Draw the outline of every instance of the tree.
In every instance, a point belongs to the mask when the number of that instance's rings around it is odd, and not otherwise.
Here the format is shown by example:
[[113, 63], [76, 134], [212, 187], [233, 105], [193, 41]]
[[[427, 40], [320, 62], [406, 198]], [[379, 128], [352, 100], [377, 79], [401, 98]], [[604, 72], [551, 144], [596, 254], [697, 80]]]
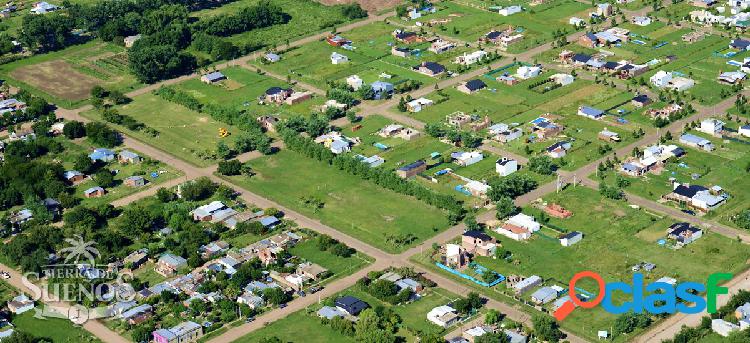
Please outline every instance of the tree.
[[532, 171], [542, 175], [552, 175], [555, 171], [556, 168], [551, 158], [546, 155], [530, 157], [528, 164], [528, 168]]
[[538, 338], [544, 341], [551, 342], [557, 342], [565, 336], [559, 327], [556, 321], [552, 317], [545, 315], [539, 314], [532, 317], [532, 322], [534, 330]]
[[111, 171], [107, 169], [103, 169], [99, 171], [93, 176], [94, 181], [101, 187], [107, 188], [115, 185], [115, 182], [114, 177]]
[[495, 309], [489, 309], [485, 315], [485, 319], [484, 322], [489, 325], [496, 324], [502, 321], [504, 317], [502, 313]]
[[234, 159], [227, 161], [220, 161], [218, 165], [218, 169], [217, 170], [220, 174], [230, 176], [234, 175], [238, 175], [242, 173], [243, 165], [239, 160]]
[[480, 225], [477, 221], [475, 216], [471, 215], [464, 217], [464, 223], [466, 226], [467, 230], [480, 230], [482, 229]]
[[133, 47], [129, 49], [128, 54], [129, 67], [139, 81], [146, 83], [151, 83], [183, 74], [193, 69], [196, 65], [195, 58], [186, 53], [179, 51], [176, 47], [168, 45], [151, 45], [143, 39], [136, 41]]
[[511, 216], [518, 212], [518, 208], [515, 204], [512, 198], [506, 196], [502, 196], [496, 203], [496, 218], [501, 220]]
[[290, 299], [289, 295], [284, 292], [281, 288], [276, 287], [272, 288], [268, 288], [263, 291], [263, 298], [268, 302], [275, 305], [279, 305], [288, 302]]
[[625, 333], [630, 333], [639, 328], [644, 328], [648, 327], [651, 323], [651, 318], [646, 314], [638, 314], [633, 312], [629, 312], [620, 315], [616, 318], [613, 327], [613, 334], [617, 335]]
[[72, 31], [75, 24], [74, 18], [58, 13], [51, 13], [44, 15], [29, 15], [23, 16], [22, 25], [20, 32], [19, 39], [22, 44], [33, 50], [46, 51], [52, 51], [60, 49], [72, 43], [73, 37]]
[[475, 339], [475, 343], [509, 343], [510, 341], [509, 337], [502, 331], [496, 333], [492, 332], [483, 334]]
[[84, 137], [86, 133], [83, 123], [76, 121], [70, 121], [65, 123], [63, 130], [63, 134], [66, 138], [70, 139], [74, 139]]

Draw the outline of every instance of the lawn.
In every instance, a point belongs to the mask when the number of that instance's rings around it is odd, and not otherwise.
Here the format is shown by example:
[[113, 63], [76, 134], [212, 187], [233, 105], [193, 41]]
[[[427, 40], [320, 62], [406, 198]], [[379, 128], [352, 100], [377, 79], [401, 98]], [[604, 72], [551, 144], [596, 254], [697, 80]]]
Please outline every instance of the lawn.
[[[211, 85], [201, 82], [197, 77], [173, 86], [188, 93], [203, 103], [228, 106], [240, 111], [248, 113], [254, 117], [265, 115], [272, 115], [287, 118], [294, 115], [308, 116], [311, 112], [316, 112], [325, 99], [319, 97], [294, 105], [262, 105], [258, 103], [258, 98], [264, 95], [266, 90], [272, 87], [293, 88], [289, 84], [271, 77], [259, 74], [242, 67], [231, 67], [221, 71], [229, 79], [217, 85]], [[302, 91], [304, 89], [296, 89]]]
[[[219, 128], [227, 128], [230, 134], [236, 134], [242, 132], [238, 129], [217, 121], [207, 115], [190, 110], [180, 105], [166, 101], [156, 95], [149, 93], [134, 98], [132, 102], [117, 108], [121, 114], [128, 115], [150, 127], [158, 131], [159, 135], [155, 137], [139, 131], [132, 131], [122, 126], [113, 125], [130, 136], [197, 166], [205, 167], [216, 163], [215, 149], [219, 140], [225, 140], [229, 146], [232, 146], [232, 138], [219, 138]], [[100, 114], [95, 109], [81, 114], [90, 119], [101, 120]]]
[[[673, 188], [669, 178], [675, 178], [677, 182], [699, 185], [709, 188], [714, 185], [719, 185], [730, 194], [730, 198], [722, 205], [704, 217], [714, 219], [726, 225], [736, 226], [731, 219], [735, 214], [747, 208], [750, 201], [750, 194], [746, 190], [750, 185], [750, 180], [745, 169], [750, 162], [750, 146], [742, 142], [724, 141], [696, 131], [691, 131], [692, 134], [711, 140], [715, 146], [717, 150], [707, 152], [682, 145], [675, 141], [670, 143], [676, 144], [683, 147], [687, 154], [679, 160], [665, 165], [665, 170], [658, 175], [651, 173], [639, 178], [627, 177], [632, 183], [624, 190], [648, 199], [657, 200], [663, 195], [669, 193]], [[611, 179], [612, 173], [606, 173], [607, 179]]]
[[34, 317], [34, 311], [28, 311], [13, 318], [12, 322], [16, 330], [26, 332], [36, 337], [44, 338], [55, 343], [80, 342], [100, 342], [100, 340], [94, 337], [86, 331], [79, 327], [73, 325], [68, 319], [52, 318], [38, 319]]
[[[389, 243], [387, 237], [391, 236], [400, 237], [412, 234], [416, 239], [408, 245], [412, 245], [431, 236], [448, 225], [445, 213], [438, 209], [406, 196], [390, 191], [318, 161], [310, 159], [291, 151], [282, 151], [277, 154], [260, 158], [251, 162], [251, 166], [256, 174], [251, 177], [243, 176], [231, 177], [232, 181], [253, 192], [266, 196], [307, 216], [318, 219], [342, 232], [364, 241], [376, 247], [392, 252], [404, 251], [408, 246]], [[315, 198], [324, 203], [324, 207], [319, 209], [305, 205], [302, 198]]]
[[141, 281], [147, 283], [150, 287], [168, 279], [163, 276], [159, 274], [154, 270], [155, 264], [154, 262], [149, 261], [134, 271], [134, 276]]
[[[503, 249], [511, 252], [513, 262], [483, 257], [477, 258], [477, 262], [504, 275], [541, 275], [547, 285], [556, 284], [564, 287], [574, 274], [583, 270], [591, 270], [601, 274], [605, 281], [628, 281], [632, 278], [631, 266], [644, 261], [656, 264], [656, 269], [645, 276], [648, 283], [666, 275], [681, 281], [703, 282], [709, 274], [721, 271], [737, 274], [746, 268], [750, 250], [739, 242], [710, 232], [697, 241], [679, 250], [674, 250], [658, 245], [655, 241], [664, 236], [665, 229], [676, 221], [670, 218], [658, 217], [643, 210], [630, 208], [625, 203], [602, 198], [596, 191], [581, 186], [545, 197], [545, 201], [561, 204], [574, 213], [572, 217], [565, 219], [550, 218], [549, 225], [535, 234], [529, 242], [518, 242], [490, 232], [501, 242]], [[586, 311], [576, 311], [562, 323], [563, 327], [585, 338], [594, 339], [598, 330], [609, 330], [615, 317], [599, 308]], [[585, 235], [581, 242], [571, 247], [562, 247], [556, 238], [558, 233], [552, 228], [581, 231]], [[513, 300], [497, 292], [483, 292], [505, 302]], [[524, 208], [524, 213], [540, 217], [538, 209], [531, 206]], [[596, 294], [596, 287], [583, 281], [579, 287]], [[418, 258], [421, 263], [429, 263], [425, 258]], [[497, 286], [501, 292], [505, 292], [505, 286]]]
[[341, 277], [345, 275], [350, 274], [372, 262], [371, 258], [359, 252], [347, 258], [334, 255], [328, 251], [320, 251], [317, 246], [316, 240], [311, 238], [296, 245], [289, 250], [290, 254], [301, 257], [306, 260], [317, 264], [327, 269], [333, 274], [333, 278], [328, 278], [327, 281]]
[[334, 330], [328, 326], [321, 323], [314, 313], [308, 314], [303, 310], [292, 314], [276, 321], [262, 328], [242, 337], [234, 342], [241, 343], [256, 343], [265, 338], [276, 336], [283, 342], [299, 342], [302, 337], [304, 342], [315, 343], [355, 343], [354, 338], [343, 335]]
[[[279, 6], [291, 16], [291, 20], [285, 24], [249, 31], [225, 38], [236, 45], [260, 48], [263, 47], [280, 46], [289, 41], [293, 41], [312, 34], [318, 33], [349, 22], [350, 20], [343, 16], [337, 8], [328, 7], [312, 0], [270, 0], [271, 3]], [[193, 12], [192, 17], [209, 17], [229, 13], [233, 14], [244, 8], [258, 4], [262, 0], [237, 0], [216, 8]]]
[[74, 46], [58, 51], [26, 58], [0, 66], [0, 74], [13, 85], [20, 86], [46, 98], [50, 101], [67, 108], [71, 108], [81, 105], [85, 99], [89, 98], [91, 89], [96, 85], [125, 92], [138, 88], [141, 84], [129, 72], [127, 62], [127, 55], [123, 47], [110, 43], [95, 40], [84, 44]]

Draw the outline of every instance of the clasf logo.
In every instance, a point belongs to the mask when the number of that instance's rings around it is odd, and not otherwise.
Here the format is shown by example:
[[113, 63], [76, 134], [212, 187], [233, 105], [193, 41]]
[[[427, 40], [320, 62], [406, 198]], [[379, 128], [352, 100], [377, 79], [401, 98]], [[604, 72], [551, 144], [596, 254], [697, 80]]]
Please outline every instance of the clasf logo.
[[[566, 317], [578, 306], [584, 308], [593, 308], [600, 304], [608, 312], [614, 314], [620, 314], [628, 312], [642, 313], [645, 311], [652, 314], [673, 313], [697, 314], [705, 310], [709, 313], [715, 313], [717, 296], [721, 294], [728, 294], [728, 288], [719, 286], [719, 282], [731, 279], [733, 274], [725, 273], [716, 273], [709, 275], [705, 284], [694, 282], [685, 282], [674, 285], [663, 282], [654, 282], [644, 285], [644, 276], [639, 273], [633, 275], [632, 283], [618, 282], [605, 283], [600, 275], [591, 271], [584, 271], [576, 274], [569, 282], [570, 301], [565, 302], [553, 315], [560, 322]], [[599, 291], [596, 297], [583, 302], [576, 294], [576, 283], [585, 278], [593, 279], [597, 283]], [[616, 291], [630, 296], [631, 300], [618, 305], [613, 304], [613, 295]], [[698, 294], [706, 293], [705, 299]]]

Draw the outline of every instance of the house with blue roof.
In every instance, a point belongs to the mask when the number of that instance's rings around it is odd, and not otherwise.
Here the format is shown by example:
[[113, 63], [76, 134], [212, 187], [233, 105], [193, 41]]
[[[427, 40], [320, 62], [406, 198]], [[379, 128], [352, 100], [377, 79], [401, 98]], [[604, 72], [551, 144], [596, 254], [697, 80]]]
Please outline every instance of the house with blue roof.
[[601, 110], [592, 107], [586, 106], [580, 106], [577, 113], [582, 116], [597, 120], [601, 119], [605, 114], [605, 112]]
[[260, 217], [259, 221], [264, 227], [268, 228], [272, 228], [279, 224], [280, 220], [277, 218], [273, 216], [265, 216], [261, 218]]
[[371, 88], [374, 94], [373, 97], [374, 100], [378, 100], [390, 98], [393, 94], [394, 90], [394, 85], [390, 83], [382, 81], [376, 81], [371, 84]]
[[227, 79], [227, 78], [224, 74], [219, 71], [215, 71], [201, 76], [201, 81], [207, 84], [211, 84], [219, 82]]
[[100, 161], [106, 163], [111, 161], [115, 159], [115, 153], [108, 149], [104, 148], [96, 148], [90, 155], [89, 153], [89, 158], [94, 162]]
[[714, 149], [712, 142], [707, 139], [691, 134], [687, 133], [680, 136], [679, 141], [681, 143], [693, 147], [706, 151], [713, 151]]

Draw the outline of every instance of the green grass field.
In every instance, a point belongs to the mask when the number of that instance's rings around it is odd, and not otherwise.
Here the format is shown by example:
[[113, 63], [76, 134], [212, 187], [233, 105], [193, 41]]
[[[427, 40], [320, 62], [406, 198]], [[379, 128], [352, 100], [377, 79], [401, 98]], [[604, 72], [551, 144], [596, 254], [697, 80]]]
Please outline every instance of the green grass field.
[[[300, 115], [307, 116], [313, 112], [317, 112], [325, 99], [319, 97], [294, 105], [259, 105], [258, 97], [263, 96], [269, 87], [294, 88], [284, 81], [278, 80], [269, 76], [262, 75], [241, 67], [231, 67], [221, 71], [229, 79], [217, 85], [206, 84], [195, 78], [183, 82], [173, 87], [188, 93], [203, 103], [230, 106], [237, 110], [246, 112], [249, 116], [254, 117], [265, 115], [274, 115], [283, 118], [287, 118], [293, 115]], [[296, 89], [302, 91], [304, 89]]]
[[301, 257], [306, 260], [317, 264], [327, 269], [334, 274], [333, 278], [339, 278], [360, 269], [371, 262], [371, 258], [361, 253], [357, 253], [351, 257], [345, 258], [334, 255], [327, 251], [321, 251], [317, 248], [315, 239], [309, 239], [294, 246], [289, 251], [292, 255]]
[[275, 336], [279, 338], [284, 342], [298, 342], [321, 343], [355, 343], [354, 338], [345, 336], [339, 333], [328, 326], [322, 324], [314, 313], [309, 314], [302, 310], [294, 313], [282, 319], [276, 321], [237, 340], [238, 343], [255, 343], [260, 341], [261, 339]]
[[[343, 172], [325, 164], [290, 151], [282, 151], [277, 154], [260, 158], [251, 162], [251, 166], [256, 174], [251, 177], [242, 176], [232, 177], [231, 180], [244, 188], [262, 195], [333, 227], [340, 231], [362, 240], [376, 247], [392, 252], [404, 251], [407, 246], [395, 246], [386, 242], [384, 236], [413, 234], [417, 242], [431, 236], [448, 225], [445, 215], [442, 211], [409, 197], [386, 190], [374, 184]], [[322, 209], [313, 209], [306, 206], [300, 198], [315, 197], [325, 204]]]
[[55, 343], [82, 342], [99, 342], [101, 341], [80, 327], [74, 326], [68, 319], [52, 318], [38, 319], [34, 317], [34, 310], [23, 313], [13, 318], [12, 322], [16, 330], [26, 332], [36, 337], [43, 338]]
[[[160, 132], [157, 138], [141, 132], [135, 132], [121, 126], [113, 125], [130, 136], [200, 167], [204, 167], [216, 163], [215, 152], [218, 141], [223, 140], [232, 147], [232, 136], [223, 139], [219, 137], [219, 128], [227, 128], [230, 134], [240, 133], [239, 129], [233, 127], [217, 121], [207, 115], [190, 110], [180, 105], [169, 102], [153, 94], [150, 93], [135, 97], [131, 103], [117, 108], [121, 114], [129, 116]], [[100, 114], [95, 109], [81, 114], [90, 119], [101, 120]]]

